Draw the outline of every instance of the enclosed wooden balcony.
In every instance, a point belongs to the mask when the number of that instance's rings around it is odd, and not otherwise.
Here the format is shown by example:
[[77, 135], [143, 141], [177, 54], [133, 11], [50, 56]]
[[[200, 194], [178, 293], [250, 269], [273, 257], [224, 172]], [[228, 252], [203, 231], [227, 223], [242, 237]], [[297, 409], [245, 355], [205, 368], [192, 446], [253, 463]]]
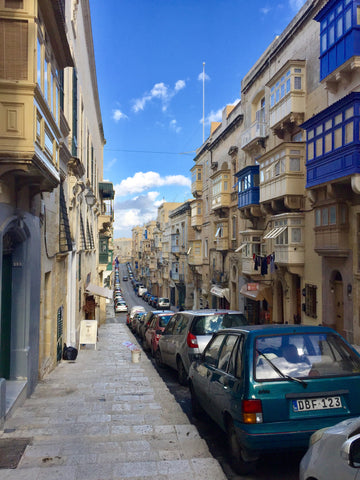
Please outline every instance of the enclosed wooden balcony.
[[318, 206], [315, 211], [315, 249], [318, 254], [322, 256], [349, 256], [351, 249], [349, 231], [348, 208], [346, 203], [342, 203], [338, 203], [326, 204]]
[[304, 266], [304, 234], [304, 213], [286, 213], [284, 214], [277, 215], [272, 218], [272, 225], [269, 231], [268, 229], [263, 236], [263, 240], [266, 244], [266, 251], [275, 252], [276, 264], [287, 266], [288, 269], [294, 268], [293, 273], [299, 273], [299, 271], [295, 268]]
[[270, 89], [270, 117], [269, 126], [279, 138], [284, 139], [298, 129], [299, 125], [304, 121], [306, 88], [305, 81], [306, 77], [305, 60], [289, 60], [270, 81], [267, 85]]
[[305, 185], [305, 143], [301, 142], [281, 143], [259, 159], [260, 167], [260, 204], [269, 204], [274, 213], [280, 210], [293, 209], [297, 209], [301, 208], [304, 195]]
[[203, 169], [202, 165], [196, 165], [191, 169], [192, 175], [192, 184], [191, 189], [192, 195], [196, 198], [200, 197], [202, 193], [203, 187], [202, 171]]
[[191, 203], [191, 226], [198, 229], [202, 227], [203, 219], [202, 204], [202, 200], [198, 199], [200, 200], [196, 200]]
[[265, 108], [262, 108], [256, 112], [255, 117], [255, 121], [251, 125], [251, 126], [244, 131], [241, 137], [241, 149], [246, 150], [252, 148], [257, 142], [262, 143], [268, 135], [268, 126], [265, 120]]

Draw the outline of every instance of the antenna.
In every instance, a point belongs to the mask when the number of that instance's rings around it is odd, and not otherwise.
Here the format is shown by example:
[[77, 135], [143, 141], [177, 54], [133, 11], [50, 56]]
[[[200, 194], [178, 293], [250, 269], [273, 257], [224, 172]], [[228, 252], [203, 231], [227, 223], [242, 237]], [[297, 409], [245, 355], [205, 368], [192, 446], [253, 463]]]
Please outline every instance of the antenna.
[[203, 144], [205, 140], [205, 62], [203, 62]]

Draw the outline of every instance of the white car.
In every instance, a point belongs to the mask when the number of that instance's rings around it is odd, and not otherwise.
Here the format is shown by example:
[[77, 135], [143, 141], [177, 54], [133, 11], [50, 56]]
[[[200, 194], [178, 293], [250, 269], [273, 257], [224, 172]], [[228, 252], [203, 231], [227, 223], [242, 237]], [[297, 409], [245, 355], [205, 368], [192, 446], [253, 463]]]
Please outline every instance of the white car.
[[128, 310], [128, 308], [125, 302], [121, 302], [121, 301], [116, 303], [115, 310], [116, 313], [123, 312], [127, 312]]
[[170, 308], [170, 302], [169, 298], [161, 297], [157, 299], [157, 308], [160, 309]]
[[360, 480], [360, 418], [356, 417], [341, 422], [331, 427], [322, 429], [315, 432], [310, 438], [310, 445], [308, 450], [302, 459], [300, 465], [300, 471], [299, 480]]

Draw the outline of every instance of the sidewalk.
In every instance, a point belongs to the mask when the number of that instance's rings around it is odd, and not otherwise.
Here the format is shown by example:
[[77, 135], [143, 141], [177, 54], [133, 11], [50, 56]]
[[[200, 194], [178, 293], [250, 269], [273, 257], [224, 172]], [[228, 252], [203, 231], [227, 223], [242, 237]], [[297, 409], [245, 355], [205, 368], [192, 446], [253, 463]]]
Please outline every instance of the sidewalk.
[[10, 453], [15, 457], [18, 449], [20, 457], [23, 446], [28, 445], [16, 469], [0, 469], [0, 480], [95, 480], [146, 479], [150, 478], [180, 480], [221, 480], [226, 478], [219, 464], [210, 454], [205, 441], [201, 439], [196, 429], [189, 421], [144, 353], [143, 352], [139, 363], [131, 363], [131, 352], [122, 342], [137, 342], [125, 324], [109, 323], [100, 327], [97, 349], [81, 349], [75, 362], [62, 362], [44, 381], [39, 383], [34, 393], [5, 423], [4, 431], [0, 433], [0, 457], [4, 455], [6, 444]]

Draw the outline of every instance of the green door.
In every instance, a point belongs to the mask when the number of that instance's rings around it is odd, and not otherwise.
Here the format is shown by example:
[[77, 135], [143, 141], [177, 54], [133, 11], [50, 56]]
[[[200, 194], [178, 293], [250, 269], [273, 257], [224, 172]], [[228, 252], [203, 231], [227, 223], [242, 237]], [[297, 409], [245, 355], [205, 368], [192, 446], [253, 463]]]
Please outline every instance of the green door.
[[8, 254], [3, 256], [2, 283], [1, 306], [1, 314], [0, 345], [0, 378], [10, 379], [10, 354], [11, 332], [11, 316], [12, 272], [12, 256]]

